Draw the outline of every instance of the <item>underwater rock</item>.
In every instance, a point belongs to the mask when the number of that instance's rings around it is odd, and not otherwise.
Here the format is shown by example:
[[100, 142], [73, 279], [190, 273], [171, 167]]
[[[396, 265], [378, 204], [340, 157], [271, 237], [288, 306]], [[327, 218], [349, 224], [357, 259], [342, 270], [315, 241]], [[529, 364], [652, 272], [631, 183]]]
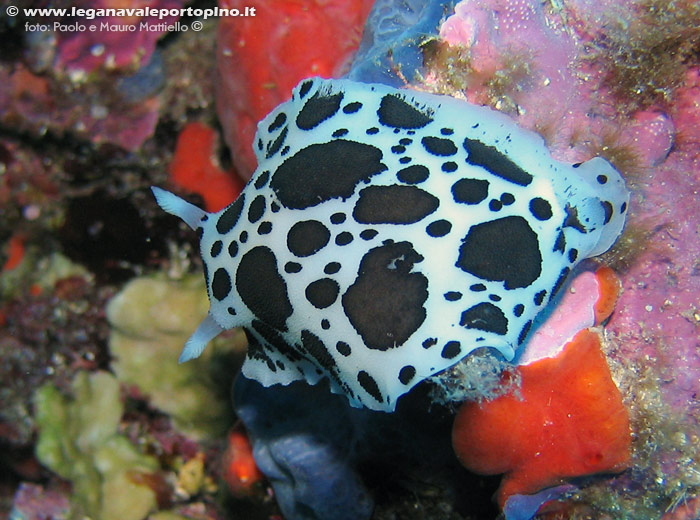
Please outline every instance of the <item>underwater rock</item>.
[[[612, 354], [619, 364], [617, 376], [627, 390], [627, 399], [633, 412], [633, 425], [638, 425], [639, 449], [634, 458], [636, 480], [646, 492], [633, 503], [627, 503], [626, 509], [633, 513], [674, 509], [688, 497], [696, 497], [700, 482], [697, 477], [700, 467], [695, 457], [700, 430], [697, 397], [700, 393], [700, 357], [697, 349], [700, 325], [700, 279], [698, 272], [700, 215], [697, 210], [700, 187], [697, 165], [700, 160], [700, 132], [694, 122], [700, 121], [700, 106], [696, 102], [699, 90], [692, 80], [679, 89], [673, 120], [678, 132], [676, 143], [666, 160], [659, 166], [639, 178], [640, 194], [635, 203], [631, 223], [639, 231], [622, 242], [624, 249], [612, 261], [618, 260], [625, 270], [622, 278], [624, 291], [607, 328], [613, 343]], [[624, 500], [628, 486], [621, 483], [617, 493], [617, 500]], [[686, 79], [695, 75], [691, 70]]]
[[217, 38], [217, 63], [218, 75], [217, 108], [220, 121], [238, 173], [247, 181], [256, 167], [256, 158], [251, 149], [257, 123], [278, 104], [288, 99], [292, 88], [302, 79], [309, 76], [338, 77], [346, 71], [359, 43], [366, 16], [373, 4], [373, 0], [287, 0], [271, 3], [264, 0], [228, 0], [221, 3], [221, 7], [240, 8], [250, 6], [256, 8], [255, 17], [225, 17], [220, 20]]
[[592, 154], [602, 155], [625, 174], [653, 166], [663, 161], [673, 143], [674, 129], [667, 116], [644, 105], [624, 102], [626, 118], [613, 108], [623, 103], [606, 83], [607, 75], [596, 60], [597, 54], [589, 50], [601, 45], [600, 57], [604, 55], [605, 41], [600, 35], [600, 26], [610, 20], [619, 23], [619, 13], [607, 2], [595, 2], [595, 6], [582, 2], [568, 2], [550, 6], [529, 0], [497, 0], [486, 5], [474, 0], [464, 0], [455, 5], [455, 14], [447, 19], [440, 29], [440, 39], [429, 60], [430, 68], [425, 83], [428, 88], [466, 98], [472, 102], [492, 106], [513, 116], [519, 124], [543, 134], [555, 158], [576, 161], [584, 160]]
[[633, 119], [623, 131], [621, 138], [623, 142], [628, 138], [641, 164], [652, 167], [658, 166], [665, 161], [674, 144], [676, 133], [672, 119], [660, 110], [646, 110], [635, 113]]
[[160, 104], [157, 97], [151, 97], [138, 103], [125, 103], [123, 96], [116, 91], [116, 82], [103, 83], [97, 82], [74, 85], [68, 77], [60, 75], [52, 68], [53, 74], [40, 76], [33, 73], [19, 62], [10, 67], [0, 64], [0, 122], [39, 138], [49, 131], [58, 136], [75, 135], [96, 144], [111, 143], [130, 151], [136, 151], [155, 130]]
[[681, 142], [681, 146], [687, 151], [691, 151], [690, 147], [700, 145], [700, 133], [697, 128], [700, 128], [700, 93], [700, 65], [689, 69], [686, 73], [683, 84], [677, 93], [677, 98], [672, 118], [678, 132], [678, 137]]
[[[583, 1], [562, 3], [552, 12], [543, 11], [550, 31], [560, 27], [555, 46], [573, 41], [588, 51], [571, 64], [586, 81], [566, 83], [562, 90], [546, 95], [547, 103], [536, 97], [547, 89], [535, 82], [532, 103], [525, 103], [529, 74], [511, 91], [518, 102], [518, 121], [530, 127], [539, 127], [557, 157], [588, 157], [590, 153], [600, 153], [624, 172], [634, 189], [628, 225], [614, 252], [603, 259], [621, 272], [623, 292], [607, 327], [604, 348], [630, 413], [634, 436], [631, 475], [596, 485], [580, 492], [578, 500], [607, 515], [641, 518], [655, 517], [698, 491], [697, 464], [684, 462], [695, 457], [698, 434], [697, 396], [700, 391], [700, 364], [696, 347], [698, 341], [697, 258], [699, 253], [697, 208], [698, 117], [697, 51], [697, 30], [700, 11], [696, 2], [659, 3], [651, 0], [638, 2], [638, 9], [630, 10], [604, 2]], [[573, 93], [572, 111], [552, 126], [545, 120], [537, 122], [538, 110], [548, 110]], [[473, 50], [469, 23], [453, 33], [459, 43]], [[469, 98], [472, 78], [467, 74], [466, 86], [443, 81]], [[537, 70], [541, 61], [551, 59], [549, 50], [524, 63]], [[471, 71], [474, 54], [465, 53], [462, 70]], [[485, 31], [487, 42], [499, 39], [501, 33]], [[497, 103], [499, 90], [491, 90], [491, 103]], [[571, 115], [573, 126], [561, 126]], [[477, 2], [463, 2], [465, 6], [479, 7]], [[482, 15], [497, 17], [502, 11]], [[479, 35], [473, 45], [483, 44]], [[646, 490], [636, 494], [631, 489]]]
[[0, 139], [0, 166], [4, 174], [0, 177], [0, 202], [3, 208], [3, 219], [2, 234], [8, 234], [12, 232], [26, 232], [26, 229], [20, 229], [19, 223], [23, 221], [31, 221], [42, 220], [46, 213], [50, 213], [53, 205], [58, 197], [60, 182], [61, 171], [53, 161], [47, 160], [44, 154], [36, 152], [18, 139], [7, 137]]
[[[71, 24], [65, 24], [69, 29], [57, 32], [57, 44], [56, 67], [64, 69], [76, 79], [82, 79], [103, 68], [108, 70], [137, 69], [147, 64], [151, 59], [156, 43], [160, 37], [168, 32], [165, 27], [177, 21], [178, 17], [168, 13], [165, 17], [151, 16], [98, 16], [91, 19], [82, 18], [70, 19]], [[144, 5], [136, 1], [117, 2], [113, 0], [89, 0], [82, 3], [81, 7], [94, 9], [113, 8], [144, 8]], [[185, 3], [181, 0], [157, 0], [148, 4], [151, 9], [180, 9]], [[85, 27], [85, 30], [68, 30], [76, 25]], [[135, 26], [137, 30], [126, 30], [129, 26]]]
[[[472, 0], [463, 0], [455, 6], [454, 15], [447, 18], [440, 28], [440, 41], [451, 48], [462, 49], [466, 54], [464, 67], [451, 70], [437, 63], [434, 74], [427, 77], [427, 84], [464, 82], [466, 86], [462, 93], [472, 102], [489, 105], [515, 116], [521, 125], [530, 128], [555, 125], [549, 134], [563, 141], [573, 130], [577, 119], [585, 118], [586, 100], [579, 95], [580, 85], [571, 66], [577, 54], [577, 43], [568, 32], [557, 30], [542, 3], [525, 0], [496, 0], [487, 4]], [[548, 103], [540, 102], [545, 97]], [[457, 76], [454, 82], [451, 75]]]
[[56, 490], [46, 489], [39, 485], [24, 482], [20, 485], [14, 497], [10, 513], [9, 518], [13, 520], [43, 520], [47, 519], [56, 520], [68, 520], [70, 511], [70, 502], [68, 496]]
[[63, 251], [74, 261], [87, 267], [99, 280], [109, 280], [114, 282], [130, 279], [138, 268], [134, 267], [143, 263], [151, 252], [151, 245], [149, 233], [139, 210], [129, 198], [120, 198], [101, 191], [96, 191], [84, 196], [74, 197], [65, 203], [63, 221], [56, 234], [60, 241]]
[[[207, 303], [206, 292], [198, 276], [187, 276], [181, 280], [175, 281], [157, 277], [145, 277], [133, 279], [107, 305], [107, 315], [111, 328], [109, 347], [113, 359], [111, 367], [121, 382], [137, 386], [149, 399], [152, 405], [171, 415], [178, 429], [197, 439], [221, 436], [226, 430], [230, 417], [227, 400], [227, 387], [230, 381], [220, 380], [214, 374], [231, 375], [235, 369], [232, 365], [232, 354], [245, 348], [243, 333], [239, 332], [219, 342], [212, 354], [193, 365], [177, 365], [173, 357], [181, 347], [189, 332], [206, 313]], [[158, 378], [153, 377], [154, 366], [158, 371]]]
[[72, 512], [76, 515], [86, 515], [106, 520], [143, 520], [157, 505], [155, 492], [147, 485], [137, 484], [134, 475], [155, 472], [160, 468], [156, 459], [142, 453], [125, 437], [117, 431], [124, 410], [116, 378], [107, 372], [79, 372], [72, 382], [72, 396], [63, 396], [57, 388], [49, 383], [43, 386], [36, 392], [34, 403], [39, 433], [36, 449], [37, 456], [42, 463], [73, 485], [73, 493], [71, 502]]

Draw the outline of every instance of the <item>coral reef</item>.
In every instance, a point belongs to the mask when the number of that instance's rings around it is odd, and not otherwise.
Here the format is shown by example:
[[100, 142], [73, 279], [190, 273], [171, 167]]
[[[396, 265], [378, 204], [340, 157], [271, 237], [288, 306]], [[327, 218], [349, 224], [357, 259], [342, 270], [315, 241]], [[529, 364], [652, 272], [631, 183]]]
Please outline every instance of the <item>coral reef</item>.
[[[587, 21], [592, 25], [584, 25], [574, 4], [538, 4], [524, 0], [500, 0], [487, 7], [477, 2], [464, 0], [456, 5], [455, 14], [447, 19], [440, 29], [440, 38], [425, 45], [428, 70], [425, 75], [424, 88], [465, 98], [473, 102], [486, 104], [513, 115], [522, 126], [534, 129], [543, 135], [555, 157], [577, 162], [593, 155], [603, 156], [624, 173], [630, 174], [662, 162], [672, 146], [674, 134], [671, 122], [657, 107], [640, 104], [622, 116], [610, 108], [619, 104], [609, 89], [605, 88], [597, 59], [582, 50], [595, 47], [593, 32], [605, 19], [602, 14]], [[544, 96], [548, 103], [539, 103]]]
[[[31, 443], [35, 424], [31, 409], [31, 397], [35, 390], [48, 379], [64, 387], [78, 369], [96, 368], [105, 356], [99, 345], [106, 338], [107, 330], [103, 321], [103, 307], [112, 292], [108, 289], [92, 292], [91, 280], [84, 269], [68, 261], [63, 255], [55, 254], [38, 260], [33, 253], [27, 253], [21, 264], [11, 271], [2, 273], [0, 280], [4, 300], [0, 308], [0, 352], [3, 362], [0, 366], [0, 376], [4, 384], [0, 387], [0, 395], [3, 405], [0, 409], [0, 439], [14, 448], [3, 459], [13, 461], [13, 455], [23, 455], [21, 449]], [[22, 458], [11, 463], [16, 467], [22, 464]]]
[[[196, 241], [185, 225], [163, 216], [147, 190], [152, 184], [215, 210], [235, 194], [228, 172], [246, 177], [255, 169], [250, 145], [256, 124], [303, 76], [340, 76], [449, 95], [497, 108], [543, 136], [557, 159], [576, 164], [601, 154], [624, 174], [632, 193], [627, 228], [615, 248], [600, 259], [620, 275], [623, 291], [611, 317], [604, 321], [599, 341], [632, 427], [630, 468], [617, 475], [576, 479], [573, 482], [536, 491], [573, 473], [531, 461], [533, 441], [518, 444], [519, 461], [504, 481], [518, 484], [502, 511], [507, 518], [695, 519], [700, 508], [698, 394], [700, 391], [700, 8], [695, 0], [220, 1], [222, 7], [257, 6], [258, 16], [179, 20], [184, 25], [202, 21], [202, 31], [163, 31], [150, 20], [47, 18], [22, 12], [23, 7], [65, 7], [65, 2], [21, 2], [19, 16], [10, 16], [6, 1], [0, 11], [0, 517], [39, 519], [106, 515], [148, 515], [153, 520], [275, 519], [323, 515], [395, 520], [396, 518], [482, 519], [498, 516], [497, 506], [489, 501], [502, 477], [477, 476], [458, 465], [449, 443], [454, 410], [461, 400], [508, 400], [517, 409], [513, 396], [531, 392], [531, 379], [493, 355], [479, 351], [437, 378], [415, 387], [394, 415], [377, 414], [348, 408], [338, 395], [297, 383], [285, 388], [265, 388], [241, 377], [234, 392], [236, 410], [250, 428], [232, 430], [225, 395], [238, 369], [244, 338], [238, 331], [217, 345], [198, 366], [176, 366], [177, 351], [206, 310]], [[519, 363], [535, 367], [537, 357], [553, 365], [567, 340], [608, 312], [592, 308], [601, 287], [590, 266], [555, 302], [560, 311], [542, 317]], [[150, 30], [134, 33], [67, 30], [27, 31], [25, 24], [146, 24]], [[131, 0], [80, 0], [78, 7], [141, 7]], [[582, 459], [548, 446], [548, 462], [569, 459], [581, 471]], [[217, 110], [230, 153], [217, 149]], [[192, 179], [214, 177], [225, 187], [202, 189]], [[595, 443], [614, 466], [613, 443]], [[183, 7], [182, 0], [154, 0], [150, 6]], [[533, 425], [535, 415], [547, 410], [535, 405], [521, 427]], [[95, 498], [106, 489], [122, 506]], [[512, 423], [497, 433], [507, 439]], [[189, 5], [214, 7], [214, 0]]]
[[[204, 31], [177, 34], [165, 45], [155, 45], [164, 33], [154, 27], [135, 38], [125, 33], [91, 41], [88, 31], [24, 32], [25, 25], [48, 20], [7, 16], [3, 6], [0, 27], [4, 53], [1, 61], [0, 116], [0, 296], [0, 402], [0, 517], [13, 508], [13, 517], [68, 517], [67, 510], [78, 511], [86, 501], [52, 470], [40, 465], [34, 453], [38, 425], [31, 401], [38, 387], [48, 382], [67, 396], [76, 373], [109, 368], [107, 303], [126, 280], [162, 264], [180, 274], [196, 261], [196, 254], [183, 245], [177, 228], [154, 233], [162, 219], [144, 200], [143, 187], [156, 179], [165, 182], [180, 126], [190, 117], [213, 122], [214, 31], [216, 19], [203, 22]], [[117, 498], [133, 485], [152, 490], [156, 509], [171, 518], [219, 518], [226, 507], [214, 500], [219, 458], [225, 447], [210, 438], [200, 443], [184, 436], [162, 412], [154, 409], [138, 386], [130, 385], [118, 432], [142, 453], [159, 456], [155, 473], [131, 472], [126, 479], [116, 476]], [[223, 436], [231, 416], [226, 402], [232, 369], [227, 356], [221, 354], [218, 370], [195, 374], [189, 388], [205, 389], [202, 411], [213, 410], [211, 417], [187, 415], [192, 431]], [[91, 449], [75, 456], [76, 470], [98, 466], [98, 452]], [[177, 478], [199, 463], [202, 477], [180, 487]], [[54, 438], [68, 450], [70, 438]], [[63, 472], [71, 461], [64, 461], [55, 468]], [[82, 7], [93, 8], [100, 2], [83, 2]], [[150, 370], [142, 381], [155, 381]], [[106, 426], [107, 417], [96, 415]], [[115, 454], [104, 448], [99, 454]]]
[[48, 131], [59, 136], [73, 135], [87, 139], [97, 144], [113, 144], [134, 152], [153, 134], [158, 118], [159, 102], [156, 96], [134, 103], [118, 90], [119, 83], [103, 79], [85, 83], [72, 83], [70, 76], [53, 76], [37, 75], [19, 63], [11, 68], [0, 65], [0, 114], [0, 123], [27, 134], [41, 136]]
[[221, 446], [211, 446], [205, 451], [200, 444], [178, 432], [167, 417], [147, 405], [140, 394], [131, 388], [126, 392], [114, 375], [104, 371], [79, 371], [71, 383], [69, 391], [62, 392], [50, 382], [39, 388], [34, 397], [35, 414], [38, 427], [37, 456], [41, 463], [71, 484], [70, 489], [53, 478], [43, 488], [33, 489], [31, 494], [22, 491], [15, 496], [14, 510], [18, 514], [49, 514], [58, 507], [67, 518], [79, 518], [86, 515], [96, 518], [146, 519], [157, 512], [165, 518], [192, 518], [206, 520], [220, 518], [214, 497], [218, 490], [216, 482]]

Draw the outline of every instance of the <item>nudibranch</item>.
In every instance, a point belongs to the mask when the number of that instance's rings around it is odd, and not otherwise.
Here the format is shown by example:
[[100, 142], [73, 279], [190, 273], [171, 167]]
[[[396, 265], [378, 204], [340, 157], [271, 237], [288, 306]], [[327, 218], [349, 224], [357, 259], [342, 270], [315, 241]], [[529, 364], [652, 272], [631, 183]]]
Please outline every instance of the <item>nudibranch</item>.
[[535, 317], [546, 306], [578, 261], [607, 251], [623, 228], [629, 195], [621, 175], [601, 157], [571, 166], [553, 159], [539, 136], [518, 126], [501, 113], [449, 97], [351, 81], [314, 78], [301, 81], [289, 99], [260, 122], [254, 144], [259, 167], [239, 197], [224, 210], [210, 214], [160, 188], [152, 188], [160, 207], [183, 220], [199, 235], [211, 308], [208, 315], [186, 344], [180, 362], [199, 356], [207, 343], [225, 329], [244, 326], [250, 343], [242, 374], [267, 386], [305, 379], [310, 385], [328, 377], [332, 392], [345, 394], [353, 406], [393, 412], [398, 398], [424, 379], [450, 367], [479, 347], [491, 347], [509, 361], [526, 337]]

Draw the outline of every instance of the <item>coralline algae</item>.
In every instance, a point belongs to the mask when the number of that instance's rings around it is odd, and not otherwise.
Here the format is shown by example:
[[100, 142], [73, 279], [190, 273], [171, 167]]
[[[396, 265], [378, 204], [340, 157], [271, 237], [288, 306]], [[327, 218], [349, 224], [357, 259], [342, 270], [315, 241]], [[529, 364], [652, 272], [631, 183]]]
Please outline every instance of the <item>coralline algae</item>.
[[[102, 67], [109, 69], [140, 68], [150, 62], [157, 42], [167, 31], [165, 27], [176, 22], [178, 18], [172, 14], [162, 18], [154, 17], [124, 17], [70, 18], [70, 22], [65, 22], [57, 33], [56, 67], [65, 69], [75, 77], [84, 77]], [[112, 0], [87, 0], [79, 3], [82, 9], [132, 8], [136, 9], [144, 7], [140, 2], [116, 2]], [[147, 5], [154, 9], [180, 9], [184, 3], [180, 0], [158, 0]], [[127, 30], [134, 25], [138, 30]]]
[[[111, 143], [130, 151], [137, 151], [153, 133], [159, 117], [160, 101], [157, 95], [164, 85], [165, 76], [160, 52], [156, 51], [156, 43], [167, 31], [163, 28], [177, 19], [171, 15], [160, 20], [156, 17], [105, 17], [92, 19], [67, 17], [46, 23], [46, 18], [25, 21], [33, 30], [26, 32], [27, 40], [23, 62], [0, 65], [0, 119], [3, 123], [40, 136], [48, 131], [60, 135], [76, 135], [97, 144]], [[76, 7], [89, 9], [118, 8], [141, 8], [139, 2], [111, 2], [107, 0], [87, 0]], [[160, 0], [150, 4], [151, 8], [179, 8], [183, 4], [178, 0]]]

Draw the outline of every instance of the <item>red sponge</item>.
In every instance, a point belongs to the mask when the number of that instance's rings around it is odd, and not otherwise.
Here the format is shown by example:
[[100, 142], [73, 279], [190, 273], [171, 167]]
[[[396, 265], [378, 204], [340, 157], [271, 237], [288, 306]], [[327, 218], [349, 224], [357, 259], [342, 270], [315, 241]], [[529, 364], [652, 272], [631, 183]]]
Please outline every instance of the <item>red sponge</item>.
[[453, 429], [453, 447], [462, 464], [472, 471], [483, 474], [505, 473], [497, 497], [500, 507], [512, 494], [529, 494], [562, 482], [565, 478], [604, 472], [618, 472], [629, 464], [631, 440], [628, 415], [618, 390], [611, 378], [606, 360], [600, 349], [600, 338], [595, 331], [583, 330], [577, 334], [558, 356], [541, 360], [517, 369], [521, 372], [522, 384], [518, 395], [508, 394], [490, 401], [464, 404], [457, 415]]
[[203, 197], [207, 211], [214, 212], [221, 210], [233, 201], [240, 193], [245, 184], [233, 171], [227, 172], [220, 167], [216, 154], [217, 135], [213, 129], [201, 122], [191, 122], [184, 127], [178, 138], [176, 148], [173, 159], [170, 165], [170, 173], [172, 182], [180, 187], [199, 194]]

